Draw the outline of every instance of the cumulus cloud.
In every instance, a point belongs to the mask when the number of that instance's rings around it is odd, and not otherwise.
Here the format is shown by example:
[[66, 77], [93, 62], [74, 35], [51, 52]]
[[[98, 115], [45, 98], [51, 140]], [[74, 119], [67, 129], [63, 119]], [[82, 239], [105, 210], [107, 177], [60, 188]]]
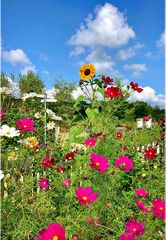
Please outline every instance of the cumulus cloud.
[[4, 50], [2, 53], [3, 60], [10, 63], [10, 64], [15, 65], [19, 64], [22, 65], [30, 65], [31, 63], [29, 59], [22, 49], [15, 49], [17, 50], [12, 50], [8, 51]]
[[32, 63], [25, 52], [21, 49], [16, 49], [14, 50], [7, 51], [5, 50], [2, 51], [2, 56], [3, 60], [9, 63], [14, 66], [18, 65], [21, 66], [22, 70], [21, 68], [21, 73], [23, 74], [27, 74], [28, 71], [32, 71], [35, 72], [36, 70], [36, 68]]
[[165, 96], [162, 94], [157, 94], [155, 90], [152, 88], [148, 86], [144, 87], [142, 92], [140, 93], [134, 92], [134, 94], [130, 97], [130, 101], [137, 101], [137, 100], [146, 102], [153, 106], [157, 105], [163, 108], [164, 108], [165, 104]]
[[85, 52], [85, 49], [82, 47], [76, 47], [75, 49], [71, 51], [69, 55], [70, 57], [73, 56], [77, 56]]
[[69, 41], [70, 45], [83, 46], [93, 46], [98, 45], [112, 48], [121, 46], [127, 44], [129, 40], [134, 38], [135, 37], [135, 33], [132, 28], [127, 23], [125, 14], [118, 11], [118, 8], [109, 3], [105, 3], [103, 6], [98, 6], [95, 10], [94, 15], [90, 14], [89, 15], [85, 20], [85, 23], [82, 23], [80, 27], [74, 36], [73, 35]]
[[141, 75], [142, 72], [146, 72], [148, 69], [145, 64], [132, 64], [130, 65], [126, 64], [125, 66], [124, 64], [124, 69], [128, 70], [132, 70], [133, 71], [132, 75], [133, 77], [137, 77]]
[[142, 48], [143, 46], [144, 45], [138, 43], [132, 47], [126, 48], [128, 49], [123, 49], [118, 52], [116, 56], [116, 58], [121, 60], [125, 60], [132, 57], [136, 55], [136, 50]]
[[156, 42], [157, 46], [157, 47], [161, 48], [165, 48], [165, 40], [166, 42], [165, 32], [163, 32], [160, 37], [160, 39]]
[[93, 48], [93, 49], [87, 56], [85, 60], [87, 61], [85, 62], [91, 62], [95, 65], [96, 71], [97, 69], [98, 74], [107, 74], [113, 77], [114, 77], [120, 74], [119, 73], [115, 68], [115, 64], [112, 58], [105, 52], [103, 47], [96, 47], [98, 48]]

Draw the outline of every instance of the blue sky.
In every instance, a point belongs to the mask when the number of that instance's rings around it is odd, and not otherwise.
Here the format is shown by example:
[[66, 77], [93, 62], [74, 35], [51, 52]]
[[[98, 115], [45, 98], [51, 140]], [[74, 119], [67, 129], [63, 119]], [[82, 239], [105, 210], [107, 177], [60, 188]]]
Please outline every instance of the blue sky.
[[1, 36], [2, 40], [2, 69], [6, 74], [24, 72], [30, 69], [38, 72], [45, 83], [48, 90], [54, 86], [54, 80], [62, 76], [65, 80], [77, 82], [79, 79], [78, 72], [81, 64], [90, 62], [95, 64], [98, 72], [108, 74], [111, 76], [121, 78], [125, 84], [131, 80], [138, 83], [143, 87], [148, 87], [153, 89], [156, 97], [164, 94], [164, 57], [165, 53], [164, 48], [164, 13], [164, 0], [134, 0], [123, 0], [101, 1], [93, 0], [89, 1], [77, 0], [66, 1], [46, 0], [6, 0], [2, 2], [2, 32]]

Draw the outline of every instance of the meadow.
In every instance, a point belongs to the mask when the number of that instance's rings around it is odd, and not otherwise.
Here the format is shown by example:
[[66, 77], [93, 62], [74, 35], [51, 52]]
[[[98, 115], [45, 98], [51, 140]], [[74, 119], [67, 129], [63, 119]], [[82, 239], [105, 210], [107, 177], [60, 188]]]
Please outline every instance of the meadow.
[[[133, 240], [137, 239], [148, 240], [157, 240], [164, 239], [165, 202], [164, 197], [164, 136], [165, 122], [163, 116], [158, 116], [158, 120], [149, 115], [142, 116], [143, 124], [142, 128], [138, 128], [136, 122], [132, 117], [136, 104], [122, 112], [122, 106], [135, 91], [139, 94], [144, 90], [136, 83], [132, 82], [125, 87], [117, 80], [111, 79], [111, 77], [97, 75], [94, 64], [87, 64], [80, 67], [80, 78], [79, 85], [82, 93], [72, 105], [70, 110], [67, 103], [60, 107], [66, 115], [58, 118], [53, 111], [49, 109], [45, 113], [43, 104], [32, 91], [26, 93], [18, 100], [12, 98], [10, 90], [8, 86], [1, 87], [1, 127], [0, 131], [1, 137], [1, 235], [3, 240], [104, 240]], [[62, 137], [62, 133], [57, 128], [64, 129], [67, 137]], [[152, 119], [152, 124], [148, 129], [147, 124]], [[68, 125], [71, 115], [74, 120]], [[45, 129], [48, 137], [45, 140]], [[63, 122], [64, 116], [68, 117]]]

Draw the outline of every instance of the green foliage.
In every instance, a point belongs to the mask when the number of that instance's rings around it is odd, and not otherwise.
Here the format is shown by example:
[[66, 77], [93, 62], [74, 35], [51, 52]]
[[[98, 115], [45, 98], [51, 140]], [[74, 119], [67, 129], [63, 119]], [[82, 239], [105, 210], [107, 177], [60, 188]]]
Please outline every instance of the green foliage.
[[44, 84], [40, 78], [40, 76], [39, 75], [34, 73], [31, 71], [30, 71], [25, 75], [19, 75], [19, 77], [18, 81], [21, 94], [26, 93], [34, 92], [39, 94], [44, 92]]

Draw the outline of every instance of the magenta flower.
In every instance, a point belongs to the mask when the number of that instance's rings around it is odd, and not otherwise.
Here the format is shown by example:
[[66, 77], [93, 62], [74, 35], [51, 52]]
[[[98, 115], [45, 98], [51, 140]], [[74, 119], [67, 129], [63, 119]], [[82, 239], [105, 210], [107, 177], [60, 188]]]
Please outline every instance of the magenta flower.
[[36, 130], [32, 127], [35, 125], [35, 122], [28, 118], [24, 118], [21, 120], [17, 120], [16, 123], [17, 124], [16, 128], [17, 128], [21, 131], [19, 132], [31, 131], [31, 132]]
[[64, 187], [71, 186], [71, 182], [70, 179], [66, 179], [65, 181], [64, 179], [63, 186]]
[[151, 209], [153, 213], [155, 216], [155, 217], [160, 218], [164, 220], [166, 219], [165, 208], [166, 200], [164, 201], [163, 202], [161, 198], [156, 199], [158, 200], [152, 200], [151, 204], [152, 202], [152, 206], [153, 205]]
[[91, 187], [87, 187], [85, 188], [79, 187], [76, 191], [76, 198], [80, 201], [78, 202], [82, 205], [91, 204], [93, 204], [93, 200], [94, 201], [98, 198], [98, 194], [96, 192], [92, 193], [92, 189]]
[[95, 168], [99, 170], [100, 173], [105, 173], [107, 168], [109, 168], [108, 160], [107, 158], [102, 156], [103, 155], [97, 154], [92, 153], [90, 156], [90, 158], [91, 164], [88, 165], [92, 168]]
[[150, 194], [144, 189], [146, 188], [143, 188], [139, 190], [138, 189], [134, 190], [135, 194], [144, 198], [145, 198]]
[[125, 233], [128, 235], [130, 235], [130, 234], [136, 237], [137, 236], [142, 236], [145, 230], [144, 229], [144, 224], [143, 222], [139, 222], [134, 218], [133, 217], [130, 221], [126, 222], [126, 229]]
[[47, 239], [54, 240], [64, 240], [66, 239], [65, 234], [65, 228], [63, 227], [58, 223], [54, 223], [49, 225], [48, 226], [46, 229], [42, 229], [39, 233], [39, 237], [37, 238], [34, 239], [36, 240], [49, 240]]
[[49, 179], [47, 178], [42, 178], [39, 184], [40, 187], [45, 190], [49, 188]]
[[92, 147], [96, 145], [96, 140], [94, 138], [90, 138], [86, 140], [85, 143], [87, 146]]
[[137, 200], [136, 201], [137, 207], [142, 211], [146, 213], [149, 213], [149, 210], [145, 207], [145, 203], [140, 201], [139, 199]]
[[120, 236], [120, 240], [136, 240], [136, 237], [134, 235], [130, 234], [121, 234]]
[[4, 110], [0, 110], [0, 121], [2, 121], [5, 117], [8, 111], [5, 109]]
[[132, 159], [128, 158], [128, 156], [120, 156], [119, 158], [114, 161], [116, 161], [115, 168], [118, 168], [127, 172], [131, 170], [134, 166], [133, 167], [133, 163]]
[[95, 133], [90, 137], [95, 138], [96, 138], [103, 135], [103, 133], [101, 132], [97, 132], [99, 133]]

